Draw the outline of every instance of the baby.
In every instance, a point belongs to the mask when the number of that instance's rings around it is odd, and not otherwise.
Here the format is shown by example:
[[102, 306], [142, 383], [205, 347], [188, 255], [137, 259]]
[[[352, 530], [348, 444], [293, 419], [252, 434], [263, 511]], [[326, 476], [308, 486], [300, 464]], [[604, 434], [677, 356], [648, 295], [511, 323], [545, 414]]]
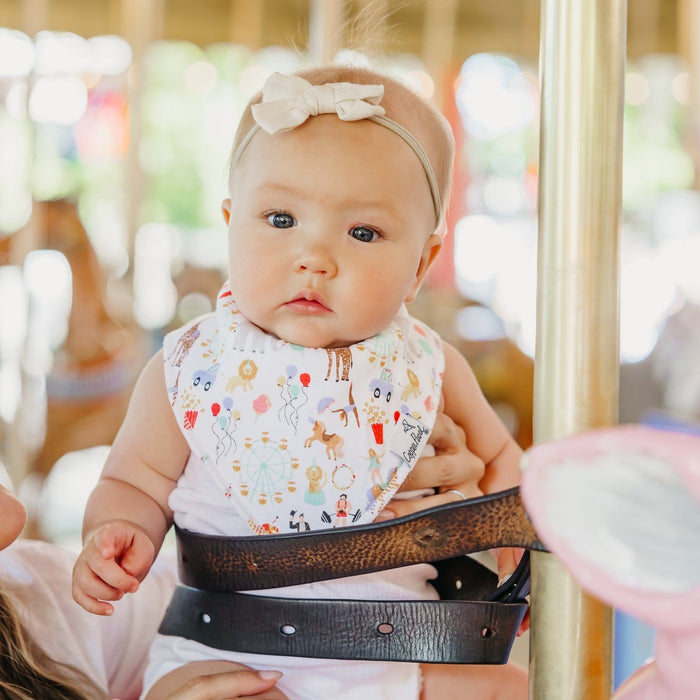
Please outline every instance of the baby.
[[[449, 125], [436, 109], [394, 79], [356, 67], [328, 66], [290, 76], [272, 75], [244, 111], [232, 148], [228, 198], [222, 204], [229, 240], [229, 280], [220, 293], [215, 311], [166, 336], [163, 350], [144, 369], [100, 480], [89, 501], [84, 520], [85, 545], [74, 570], [74, 598], [90, 612], [110, 614], [113, 602], [139, 586], [172, 523], [198, 533], [232, 536], [313, 530], [372, 522], [401, 489], [416, 488], [409, 477], [431, 435], [440, 408], [463, 431], [478, 466], [465, 481], [421, 500], [421, 508], [508, 488], [518, 483], [520, 450], [485, 399], [464, 357], [406, 311], [440, 250], [455, 149]], [[229, 662], [285, 672], [277, 686], [292, 698], [448, 698], [469, 684], [470, 698], [527, 698], [527, 681], [511, 666], [485, 668], [263, 656], [212, 649], [195, 641], [162, 635], [153, 646], [144, 699], [160, 700], [174, 683]], [[262, 592], [287, 597], [354, 599], [428, 599], [438, 597], [429, 582], [436, 570], [427, 563], [401, 569]], [[498, 557], [501, 577], [515, 569], [516, 553], [504, 548]]]

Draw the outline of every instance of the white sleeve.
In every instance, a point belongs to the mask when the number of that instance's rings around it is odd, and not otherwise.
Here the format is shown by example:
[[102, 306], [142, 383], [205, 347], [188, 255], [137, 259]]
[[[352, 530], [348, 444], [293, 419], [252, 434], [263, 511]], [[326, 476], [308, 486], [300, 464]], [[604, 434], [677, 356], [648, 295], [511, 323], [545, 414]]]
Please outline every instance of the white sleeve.
[[174, 553], [161, 554], [136, 593], [125, 597], [115, 605], [115, 613], [110, 617], [104, 619], [104, 632], [102, 636], [103, 651], [109, 686], [110, 695], [126, 700], [139, 697], [143, 676], [148, 660], [148, 653], [177, 581], [176, 562]]

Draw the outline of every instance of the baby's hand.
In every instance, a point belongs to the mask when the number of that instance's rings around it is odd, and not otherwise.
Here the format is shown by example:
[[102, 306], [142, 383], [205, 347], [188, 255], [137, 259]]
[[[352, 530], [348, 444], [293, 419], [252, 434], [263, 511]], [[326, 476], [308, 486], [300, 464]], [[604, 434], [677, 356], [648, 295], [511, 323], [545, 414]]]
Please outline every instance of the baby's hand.
[[108, 601], [115, 601], [121, 599], [125, 593], [134, 593], [152, 565], [155, 555], [155, 548], [150, 538], [134, 525], [125, 521], [113, 521], [99, 526], [86, 537], [84, 547], [74, 566], [72, 590], [74, 600], [89, 612], [101, 615], [111, 615], [114, 609]]

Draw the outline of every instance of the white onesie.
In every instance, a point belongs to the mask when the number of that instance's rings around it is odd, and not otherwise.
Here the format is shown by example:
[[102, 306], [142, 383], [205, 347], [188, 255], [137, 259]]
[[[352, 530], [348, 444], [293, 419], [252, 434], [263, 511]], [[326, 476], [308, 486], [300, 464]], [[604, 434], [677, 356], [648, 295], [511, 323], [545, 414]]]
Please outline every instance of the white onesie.
[[[219, 294], [216, 312], [195, 320], [166, 337], [163, 352], [166, 382], [174, 414], [191, 448], [190, 459], [169, 500], [177, 526], [200, 533], [231, 536], [299, 532], [371, 522], [393, 496], [421, 454], [433, 427], [439, 403], [444, 365], [443, 343], [436, 333], [402, 309], [389, 326], [378, 335], [349, 347], [324, 349], [295, 346], [263, 332], [240, 313], [226, 284]], [[286, 674], [278, 686], [294, 700], [340, 696], [347, 698], [419, 697], [420, 679], [418, 664], [288, 658], [224, 652], [172, 637], [160, 637], [154, 648], [146, 686], [171, 669], [195, 659], [227, 658], [259, 668], [282, 670]], [[438, 596], [428, 582], [436, 573], [428, 564], [337, 580], [256, 592], [287, 597], [378, 599], [434, 599]]]

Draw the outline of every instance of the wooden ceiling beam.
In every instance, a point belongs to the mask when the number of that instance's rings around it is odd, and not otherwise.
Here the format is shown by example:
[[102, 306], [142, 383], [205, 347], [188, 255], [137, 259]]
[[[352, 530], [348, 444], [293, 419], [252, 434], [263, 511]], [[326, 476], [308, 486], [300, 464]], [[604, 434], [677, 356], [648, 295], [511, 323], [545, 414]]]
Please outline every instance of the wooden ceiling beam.
[[[163, 38], [191, 41], [196, 44], [236, 41], [254, 49], [268, 44], [305, 49], [309, 40], [310, 9], [313, 0], [254, 0], [165, 0]], [[496, 51], [514, 54], [536, 63], [539, 50], [539, 2], [535, 0], [456, 0], [453, 58], [460, 62], [477, 51]], [[627, 56], [633, 59], [651, 53], [681, 53], [678, 18], [683, 0], [629, 0], [628, 8]], [[32, 28], [71, 31], [86, 37], [121, 32], [119, 12], [114, 9], [120, 0], [36, 0], [46, 3], [47, 10], [32, 14]], [[384, 0], [387, 12], [384, 44], [389, 51], [422, 54], [424, 25], [428, 7], [444, 5], [443, 0]], [[25, 0], [0, 0], [0, 26], [21, 29], [30, 26], [24, 12]], [[365, 8], [368, 0], [344, 0], [343, 4], [350, 27], [354, 17]]]
[[264, 4], [262, 0], [257, 2], [250, 2], [250, 0], [230, 0], [229, 40], [233, 43], [245, 46], [254, 51], [262, 47], [264, 42], [264, 34], [263, 30], [264, 20]]

